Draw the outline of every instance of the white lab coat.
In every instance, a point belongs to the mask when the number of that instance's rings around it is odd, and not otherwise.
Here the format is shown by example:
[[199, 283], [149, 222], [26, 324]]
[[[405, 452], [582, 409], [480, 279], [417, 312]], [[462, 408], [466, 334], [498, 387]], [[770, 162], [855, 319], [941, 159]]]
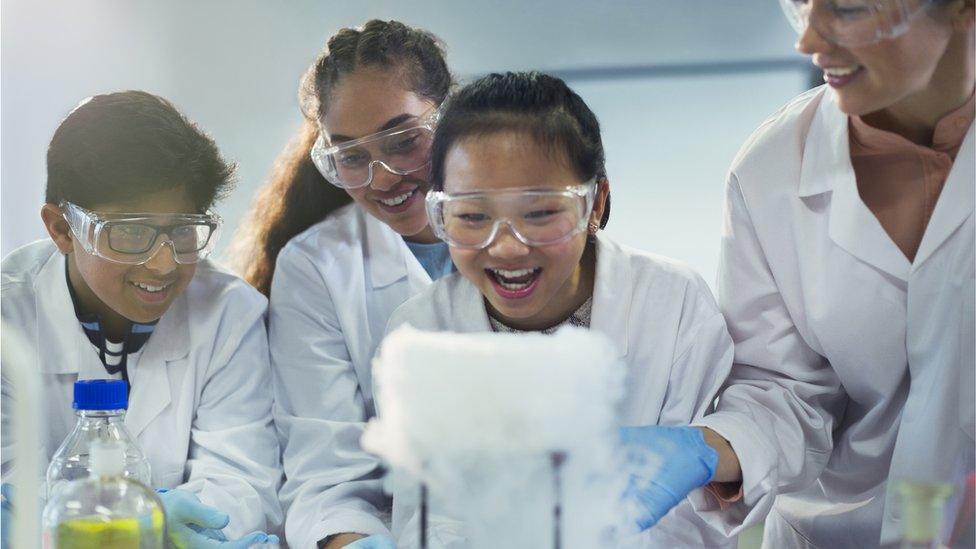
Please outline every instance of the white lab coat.
[[284, 450], [283, 458], [286, 480], [279, 494], [286, 509], [286, 535], [290, 546], [306, 549], [328, 535], [344, 532], [388, 535], [389, 499], [383, 494], [379, 461], [362, 450], [359, 441], [367, 420], [374, 415], [370, 362], [392, 311], [432, 282], [430, 277], [410, 251], [399, 234], [352, 203], [292, 239], [279, 253], [271, 290], [269, 328], [275, 387], [275, 420]]
[[[277, 442], [272, 424], [269, 358], [265, 325], [266, 299], [243, 281], [205, 261], [200, 263], [190, 284], [165, 313], [129, 371], [131, 391], [125, 423], [150, 462], [153, 488], [179, 488], [197, 494], [203, 503], [217, 507], [231, 516], [225, 532], [231, 540], [254, 530], [277, 532], [283, 519], [276, 493], [281, 477]], [[65, 258], [50, 241], [38, 241], [12, 252], [2, 263], [2, 316], [5, 326], [16, 328], [31, 346], [39, 374], [45, 420], [41, 436], [45, 467], [77, 419], [71, 406], [75, 380], [111, 378], [76, 318], [66, 279]], [[11, 423], [9, 398], [16, 398], [16, 389], [3, 378], [3, 466], [5, 478], [11, 465], [13, 438], [8, 428]]]
[[[693, 270], [675, 261], [624, 247], [601, 235], [597, 237], [595, 278], [590, 329], [605, 334], [613, 342], [626, 366], [626, 393], [620, 407], [621, 425], [686, 425], [708, 411], [732, 364], [733, 346], [722, 316], [705, 282]], [[423, 331], [490, 332], [491, 328], [481, 292], [458, 272], [440, 280], [396, 310], [391, 318], [388, 331], [406, 323]], [[686, 501], [673, 510], [653, 528], [621, 543], [626, 547], [735, 547], [737, 541], [707, 526]], [[410, 548], [417, 539], [416, 497], [412, 490], [401, 497], [394, 491], [393, 530], [401, 546]], [[461, 535], [451, 521], [431, 521], [431, 547], [453, 546]]]
[[965, 138], [913, 262], [909, 262], [860, 199], [849, 154], [848, 120], [838, 107], [833, 93], [824, 86], [799, 96], [762, 125], [747, 142], [733, 164], [729, 176], [718, 295], [736, 346], [735, 366], [716, 413], [702, 421], [729, 440], [742, 463], [745, 499], [728, 512], [717, 512], [704, 500], [695, 501], [712, 522], [727, 531], [760, 519], [772, 507], [765, 529], [764, 547], [865, 548], [896, 541], [901, 530], [897, 493], [888, 487], [900, 479], [957, 482], [974, 467], [974, 144], [972, 127]]

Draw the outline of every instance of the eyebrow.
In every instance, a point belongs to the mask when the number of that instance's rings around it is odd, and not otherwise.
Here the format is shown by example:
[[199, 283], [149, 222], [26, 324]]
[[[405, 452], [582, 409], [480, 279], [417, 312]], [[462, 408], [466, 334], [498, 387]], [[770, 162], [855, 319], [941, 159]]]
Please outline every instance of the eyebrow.
[[[377, 133], [391, 129], [401, 124], [407, 120], [414, 118], [419, 118], [418, 116], [406, 113], [404, 113], [390, 119], [374, 132], [372, 133]], [[330, 143], [335, 144], [341, 142], [354, 140], [360, 138], [354, 138], [340, 134], [336, 134], [331, 136], [330, 137]]]

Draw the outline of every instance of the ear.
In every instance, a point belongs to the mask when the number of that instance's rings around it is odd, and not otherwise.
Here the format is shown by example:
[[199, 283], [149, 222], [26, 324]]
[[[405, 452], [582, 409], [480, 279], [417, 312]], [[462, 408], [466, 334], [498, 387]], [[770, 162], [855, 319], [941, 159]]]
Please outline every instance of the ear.
[[63, 215], [62, 211], [56, 204], [46, 203], [42, 206], [41, 213], [41, 218], [52, 240], [56, 245], [63, 255], [73, 252], [73, 236], [69, 226]]
[[606, 178], [602, 178], [597, 181], [597, 186], [593, 209], [590, 216], [589, 225], [595, 224], [599, 227], [607, 206], [610, 190], [609, 180]]

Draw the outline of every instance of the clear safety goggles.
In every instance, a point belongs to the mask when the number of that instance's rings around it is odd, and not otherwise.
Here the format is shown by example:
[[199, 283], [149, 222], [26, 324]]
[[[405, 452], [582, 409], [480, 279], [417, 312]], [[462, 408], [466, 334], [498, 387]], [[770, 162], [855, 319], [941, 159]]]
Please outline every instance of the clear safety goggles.
[[825, 40], [838, 45], [852, 47], [863, 46], [898, 37], [906, 32], [915, 18], [922, 13], [932, 4], [934, 0], [779, 0], [787, 18], [796, 31], [802, 35], [810, 24]]
[[430, 151], [436, 126], [440, 113], [438, 109], [433, 109], [420, 118], [393, 128], [357, 139], [331, 146], [327, 145], [321, 133], [315, 142], [310, 153], [313, 162], [324, 178], [337, 187], [348, 189], [364, 187], [372, 181], [374, 170], [379, 166], [391, 173], [402, 176], [427, 168], [430, 160]]
[[97, 213], [63, 200], [60, 206], [74, 236], [88, 253], [118, 263], [137, 265], [146, 263], [163, 246], [169, 245], [178, 264], [191, 264], [203, 260], [215, 247], [222, 220], [217, 214], [210, 212], [206, 214], [104, 213]]
[[582, 184], [559, 189], [521, 188], [482, 192], [453, 194], [433, 190], [427, 194], [426, 205], [429, 221], [436, 235], [453, 247], [472, 249], [486, 248], [495, 239], [502, 225], [507, 225], [517, 239], [528, 246], [543, 246], [561, 243], [586, 230], [594, 202], [596, 185], [593, 179]]

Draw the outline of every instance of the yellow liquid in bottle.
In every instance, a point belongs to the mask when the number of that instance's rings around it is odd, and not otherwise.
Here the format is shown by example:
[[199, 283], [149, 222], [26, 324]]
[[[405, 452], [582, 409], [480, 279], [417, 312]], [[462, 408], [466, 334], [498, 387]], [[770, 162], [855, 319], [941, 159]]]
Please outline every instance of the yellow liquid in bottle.
[[57, 526], [56, 541], [55, 548], [60, 549], [110, 549], [163, 548], [164, 517], [160, 511], [153, 511], [150, 524], [140, 524], [140, 520], [133, 518], [106, 520], [95, 518], [82, 518], [66, 521]]

